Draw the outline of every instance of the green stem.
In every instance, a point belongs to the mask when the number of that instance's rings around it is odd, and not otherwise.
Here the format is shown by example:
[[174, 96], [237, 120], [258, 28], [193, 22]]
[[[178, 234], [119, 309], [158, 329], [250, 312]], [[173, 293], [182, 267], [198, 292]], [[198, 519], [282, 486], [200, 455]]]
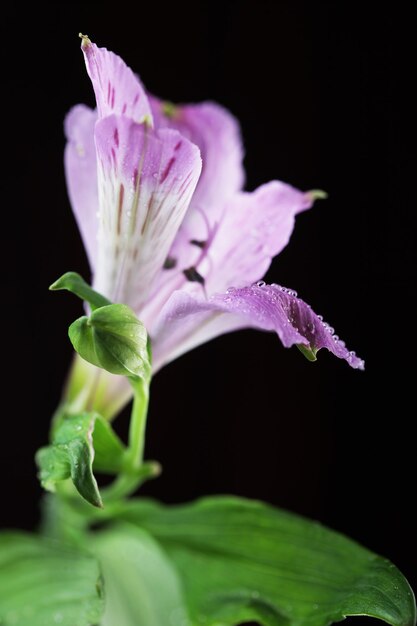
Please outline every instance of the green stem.
[[127, 468], [134, 471], [142, 465], [144, 449], [146, 424], [149, 399], [149, 384], [141, 379], [140, 381], [135, 382], [133, 403], [129, 431], [129, 449], [126, 460]]
[[[144, 464], [143, 459], [145, 439], [146, 422], [149, 399], [149, 385], [147, 381], [139, 380], [134, 382], [134, 397], [131, 415], [129, 431], [129, 446], [125, 460], [125, 469], [109, 487], [102, 492], [104, 502], [117, 500], [127, 496], [134, 492], [138, 487], [146, 478], [159, 473], [159, 466], [156, 464]], [[143, 472], [139, 471], [143, 468]]]

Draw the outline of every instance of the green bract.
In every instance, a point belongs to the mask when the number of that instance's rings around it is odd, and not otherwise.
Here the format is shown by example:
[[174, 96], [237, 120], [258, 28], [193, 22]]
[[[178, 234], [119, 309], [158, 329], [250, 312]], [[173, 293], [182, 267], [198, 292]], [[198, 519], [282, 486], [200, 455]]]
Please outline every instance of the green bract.
[[39, 475], [42, 484], [47, 490], [54, 491], [58, 483], [70, 477], [80, 495], [92, 505], [102, 507], [102, 501], [93, 472], [93, 468], [108, 473], [116, 473], [122, 471], [125, 452], [125, 447], [106, 421], [98, 413], [86, 413], [63, 417], [58, 423], [54, 430], [52, 445], [40, 449], [35, 457], [40, 470]]
[[114, 374], [137, 378], [148, 379], [150, 375], [150, 366], [147, 345], [147, 336], [146, 329], [128, 306], [121, 304], [110, 304], [94, 310], [90, 317], [84, 316], [72, 323], [69, 329], [69, 336], [74, 348], [85, 360]]
[[87, 361], [113, 374], [125, 376], [135, 379], [139, 378], [149, 380], [151, 372], [150, 357], [150, 345], [145, 327], [138, 319], [130, 307], [123, 304], [113, 304], [106, 298], [91, 288], [80, 275], [74, 272], [67, 272], [50, 286], [51, 290], [67, 290], [85, 301], [90, 305], [92, 312], [90, 317], [83, 316], [71, 324], [69, 331], [70, 339], [76, 351]]
[[67, 272], [57, 280], [50, 286], [50, 290], [54, 291], [59, 290], [66, 290], [72, 293], [88, 303], [93, 311], [94, 310], [112, 303], [109, 300], [91, 288], [80, 275], [74, 272]]

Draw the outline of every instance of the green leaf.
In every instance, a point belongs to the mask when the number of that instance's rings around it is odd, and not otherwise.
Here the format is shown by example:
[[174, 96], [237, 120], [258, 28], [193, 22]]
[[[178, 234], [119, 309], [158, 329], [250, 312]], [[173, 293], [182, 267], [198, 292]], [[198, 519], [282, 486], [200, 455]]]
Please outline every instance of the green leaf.
[[394, 626], [413, 626], [416, 617], [414, 596], [406, 580], [397, 568], [387, 560], [376, 555], [347, 538], [316, 523], [258, 502], [229, 497], [213, 497], [177, 507], [170, 508], [150, 502], [131, 503], [123, 518], [145, 528], [161, 543], [181, 574], [193, 626], [216, 626], [235, 625], [247, 620], [254, 620], [267, 626], [297, 625], [322, 626], [341, 620], [346, 616], [363, 615], [378, 618]]
[[53, 291], [60, 290], [65, 290], [69, 291], [83, 300], [89, 303], [90, 306], [93, 311], [101, 307], [111, 304], [109, 300], [91, 288], [78, 273], [72, 272], [67, 272], [51, 285], [49, 289]]
[[89, 318], [84, 316], [75, 321], [69, 328], [69, 336], [74, 348], [85, 360], [114, 374], [149, 380], [150, 374], [150, 367], [146, 329], [129, 307], [122, 304], [111, 304], [100, 308], [94, 311]]
[[95, 469], [111, 473], [117, 473], [122, 469], [125, 452], [125, 448], [107, 422], [98, 413], [83, 413], [79, 415], [69, 415], [60, 420], [54, 431], [52, 445], [39, 450], [36, 456], [37, 463], [40, 469], [40, 480], [45, 489], [54, 491], [57, 483], [70, 477], [79, 493], [92, 505], [101, 507], [102, 503], [96, 480], [93, 473], [93, 461]]
[[88, 626], [99, 622], [103, 609], [102, 585], [99, 566], [95, 559], [86, 554], [70, 551], [59, 543], [20, 533], [1, 533], [0, 538], [0, 625], [5, 626], [48, 626], [56, 623], [62, 626]]
[[174, 568], [158, 545], [145, 531], [131, 527], [127, 529], [119, 528], [96, 535], [91, 538], [91, 545], [98, 557], [103, 571], [106, 593], [106, 608], [100, 626], [184, 626], [189, 623], [183, 599], [180, 581]]

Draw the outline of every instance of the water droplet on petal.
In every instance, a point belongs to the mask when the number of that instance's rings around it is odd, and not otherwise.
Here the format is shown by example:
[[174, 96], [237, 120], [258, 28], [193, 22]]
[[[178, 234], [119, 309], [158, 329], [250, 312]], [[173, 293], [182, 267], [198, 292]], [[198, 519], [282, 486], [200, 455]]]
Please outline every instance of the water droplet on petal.
[[265, 281], [258, 281], [256, 284], [257, 287], [264, 287], [266, 285]]
[[156, 179], [158, 178], [158, 173], [156, 172], [155, 171], [152, 175], [153, 178]]

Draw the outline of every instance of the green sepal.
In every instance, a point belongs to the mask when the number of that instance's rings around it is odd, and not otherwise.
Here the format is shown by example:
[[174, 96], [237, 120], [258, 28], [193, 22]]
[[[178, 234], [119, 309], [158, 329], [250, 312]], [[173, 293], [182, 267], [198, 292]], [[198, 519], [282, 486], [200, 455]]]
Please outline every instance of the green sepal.
[[93, 469], [109, 473], [117, 473], [122, 470], [126, 451], [125, 447], [114, 432], [111, 427], [98, 413], [86, 413], [78, 415], [71, 415], [62, 417], [54, 428], [52, 445], [42, 448], [37, 452], [36, 459], [40, 471], [39, 476], [42, 486], [49, 491], [55, 491], [57, 483], [70, 478], [80, 495], [92, 505], [98, 507], [102, 507], [102, 502], [96, 480], [93, 473]]
[[69, 331], [69, 336], [75, 350], [87, 361], [113, 374], [149, 380], [151, 368], [149, 358], [147, 333], [144, 326], [129, 307], [123, 304], [109, 304], [93, 311], [90, 317], [83, 316], [71, 324]]
[[96, 559], [90, 555], [58, 542], [27, 534], [14, 532], [0, 533], [0, 624], [6, 626], [48, 626], [54, 624], [65, 626], [88, 626], [99, 623], [104, 609], [103, 584], [99, 565]]
[[49, 288], [51, 291], [62, 290], [66, 290], [72, 293], [88, 303], [93, 311], [101, 307], [111, 304], [109, 300], [91, 288], [78, 273], [72, 272], [67, 272], [52, 284]]
[[317, 360], [317, 356], [316, 356], [318, 351], [316, 348], [302, 344], [296, 344], [297, 347], [304, 356], [311, 362], [313, 362]]

